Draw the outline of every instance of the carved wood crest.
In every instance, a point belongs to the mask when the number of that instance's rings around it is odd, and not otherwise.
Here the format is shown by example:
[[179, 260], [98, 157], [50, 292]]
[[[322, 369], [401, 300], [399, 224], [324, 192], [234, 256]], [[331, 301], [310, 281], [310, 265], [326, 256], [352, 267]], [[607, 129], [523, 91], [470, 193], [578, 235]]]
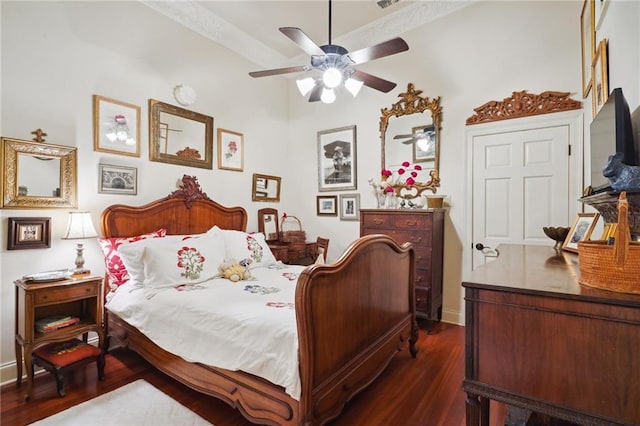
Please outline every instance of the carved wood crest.
[[523, 117], [578, 109], [582, 108], [582, 102], [571, 99], [569, 99], [570, 92], [545, 91], [540, 94], [532, 94], [524, 90], [517, 92], [512, 92], [512, 96], [505, 98], [501, 101], [490, 101], [481, 106], [474, 108], [475, 114], [467, 118], [466, 124], [469, 125]]
[[184, 200], [185, 206], [189, 209], [191, 208], [193, 201], [200, 199], [212, 201], [207, 195], [206, 193], [202, 192], [201, 188], [195, 176], [183, 175], [179, 188], [167, 196], [167, 198], [179, 198]]

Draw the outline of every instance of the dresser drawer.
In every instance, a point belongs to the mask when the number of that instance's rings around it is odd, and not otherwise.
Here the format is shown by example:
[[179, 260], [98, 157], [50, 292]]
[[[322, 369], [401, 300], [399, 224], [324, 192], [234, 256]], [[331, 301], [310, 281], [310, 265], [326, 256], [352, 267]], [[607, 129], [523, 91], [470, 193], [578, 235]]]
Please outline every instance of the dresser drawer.
[[430, 305], [429, 295], [430, 291], [427, 289], [420, 289], [416, 288], [415, 295], [416, 293], [416, 311], [424, 313], [429, 311], [429, 303]]
[[388, 229], [394, 229], [409, 230], [413, 231], [417, 230], [422, 231], [432, 229], [432, 219], [430, 215], [407, 214], [393, 214], [373, 213], [363, 215], [363, 221], [362, 226], [367, 228]]
[[415, 272], [415, 278], [416, 292], [419, 287], [431, 288], [432, 282], [432, 274], [430, 269], [419, 269], [417, 268]]
[[414, 246], [415, 260], [415, 264], [416, 268], [421, 269], [425, 269], [431, 272], [432, 262], [432, 250], [430, 247], [426, 247]]
[[77, 285], [66, 287], [62, 287], [54, 290], [42, 291], [38, 291], [35, 295], [35, 301], [36, 305], [43, 305], [47, 304], [73, 300], [81, 298], [93, 296], [97, 294], [97, 289], [95, 284], [91, 283], [86, 283], [88, 284]]

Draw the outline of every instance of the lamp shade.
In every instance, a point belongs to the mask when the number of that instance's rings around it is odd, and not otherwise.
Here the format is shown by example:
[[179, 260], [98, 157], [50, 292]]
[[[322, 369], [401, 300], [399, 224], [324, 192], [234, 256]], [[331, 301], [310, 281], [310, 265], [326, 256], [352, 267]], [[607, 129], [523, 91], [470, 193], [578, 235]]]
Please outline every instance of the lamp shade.
[[69, 212], [69, 218], [66, 232], [62, 239], [80, 239], [96, 237], [98, 236], [91, 219], [90, 212]]

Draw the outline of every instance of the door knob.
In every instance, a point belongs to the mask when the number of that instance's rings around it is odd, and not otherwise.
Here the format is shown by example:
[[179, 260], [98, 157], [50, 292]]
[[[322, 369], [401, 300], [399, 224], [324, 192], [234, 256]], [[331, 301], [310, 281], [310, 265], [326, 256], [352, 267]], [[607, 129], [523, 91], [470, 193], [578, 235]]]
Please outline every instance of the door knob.
[[497, 248], [493, 249], [481, 243], [476, 243], [475, 246], [476, 249], [482, 252], [485, 257], [498, 257], [499, 255], [499, 251]]

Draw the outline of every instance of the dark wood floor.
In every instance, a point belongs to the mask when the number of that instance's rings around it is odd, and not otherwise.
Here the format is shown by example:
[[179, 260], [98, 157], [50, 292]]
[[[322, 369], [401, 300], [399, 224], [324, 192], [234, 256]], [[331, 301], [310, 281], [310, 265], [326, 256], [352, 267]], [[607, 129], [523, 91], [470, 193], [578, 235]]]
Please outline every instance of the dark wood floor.
[[[429, 334], [421, 328], [418, 344], [419, 351], [417, 359], [412, 359], [407, 350], [399, 353], [380, 377], [370, 386], [348, 403], [342, 415], [330, 424], [334, 426], [372, 425], [415, 426], [464, 425], [464, 407], [465, 395], [461, 389], [464, 372], [464, 327], [441, 323], [435, 325]], [[192, 410], [216, 426], [243, 426], [249, 424], [238, 412], [226, 404], [211, 397], [204, 396], [161, 374], [132, 351], [116, 350], [107, 355], [105, 381], [98, 381], [95, 364], [69, 371], [65, 376], [65, 398], [58, 398], [53, 377], [48, 374], [36, 376], [33, 396], [27, 403], [23, 399], [23, 393], [12, 384], [3, 387], [0, 394], [1, 413], [0, 425], [25, 425], [115, 389], [138, 379], [144, 379]], [[492, 402], [491, 425], [503, 425], [506, 411], [503, 405]]]

